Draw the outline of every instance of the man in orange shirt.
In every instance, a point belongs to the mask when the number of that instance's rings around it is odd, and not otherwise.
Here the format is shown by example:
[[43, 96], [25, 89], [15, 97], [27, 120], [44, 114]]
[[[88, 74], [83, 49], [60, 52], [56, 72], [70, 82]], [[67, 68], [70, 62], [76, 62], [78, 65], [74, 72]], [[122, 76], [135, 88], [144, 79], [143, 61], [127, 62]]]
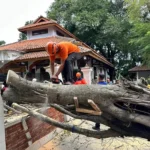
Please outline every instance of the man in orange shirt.
[[[73, 69], [72, 62], [75, 60], [77, 60], [81, 58], [80, 49], [75, 45], [69, 42], [62, 42], [58, 43], [52, 42], [48, 42], [50, 43], [47, 43], [46, 47], [46, 51], [47, 51], [50, 57], [49, 56], [50, 60], [50, 64], [51, 68], [52, 78], [58, 78], [58, 75], [62, 72], [63, 77], [65, 80], [65, 82], [71, 82], [72, 84], [73, 80]], [[54, 65], [55, 59], [57, 59], [58, 57], [61, 61], [61, 64], [57, 72], [54, 75]]]

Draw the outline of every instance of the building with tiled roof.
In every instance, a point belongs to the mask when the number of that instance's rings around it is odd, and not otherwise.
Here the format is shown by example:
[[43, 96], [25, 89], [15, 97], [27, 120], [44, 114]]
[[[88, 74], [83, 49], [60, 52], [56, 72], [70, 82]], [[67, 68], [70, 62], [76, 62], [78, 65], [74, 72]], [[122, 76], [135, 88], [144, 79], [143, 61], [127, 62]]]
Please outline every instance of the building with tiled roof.
[[130, 69], [129, 72], [135, 75], [136, 79], [137, 80], [141, 78], [142, 77], [146, 78], [146, 79], [150, 77], [150, 67], [143, 65], [141, 66], [135, 66], [135, 67]]
[[[40, 17], [36, 19], [33, 23], [19, 28], [18, 30], [23, 33], [27, 34], [27, 40], [25, 40], [5, 45], [1, 46], [0, 47], [0, 54], [1, 59], [0, 66], [1, 67], [0, 72], [3, 73], [7, 73], [8, 69], [17, 70], [17, 72], [24, 72], [24, 71], [29, 69], [32, 64], [34, 64], [36, 69], [37, 70], [36, 66], [40, 63], [45, 61], [48, 63], [44, 65], [48, 65], [49, 60], [49, 56], [45, 50], [45, 47], [48, 42], [51, 41], [58, 43], [64, 41], [72, 42], [73, 43], [79, 46], [82, 55], [87, 57], [83, 57], [82, 65], [78, 67], [76, 62], [76, 67], [81, 68], [79, 67], [84, 67], [84, 62], [88, 63], [89, 66], [93, 68], [94, 76], [101, 72], [106, 73], [108, 69], [113, 68], [113, 66], [106, 58], [99, 54], [93, 49], [91, 48], [81, 41], [71, 33], [58, 24], [55, 20], [50, 19], [50, 20], [41, 16]], [[15, 66], [18, 68], [14, 68], [10, 66]], [[14, 64], [16, 65], [11, 65]]]

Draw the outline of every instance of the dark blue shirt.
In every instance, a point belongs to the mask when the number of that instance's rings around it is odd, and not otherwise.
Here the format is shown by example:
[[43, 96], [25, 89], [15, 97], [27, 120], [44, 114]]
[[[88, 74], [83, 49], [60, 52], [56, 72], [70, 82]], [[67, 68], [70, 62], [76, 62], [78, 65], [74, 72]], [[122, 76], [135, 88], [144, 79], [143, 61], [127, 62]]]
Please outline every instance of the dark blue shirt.
[[107, 83], [105, 81], [101, 81], [97, 83], [100, 85], [107, 85]]
[[83, 79], [81, 78], [77, 78], [77, 81], [81, 81]]

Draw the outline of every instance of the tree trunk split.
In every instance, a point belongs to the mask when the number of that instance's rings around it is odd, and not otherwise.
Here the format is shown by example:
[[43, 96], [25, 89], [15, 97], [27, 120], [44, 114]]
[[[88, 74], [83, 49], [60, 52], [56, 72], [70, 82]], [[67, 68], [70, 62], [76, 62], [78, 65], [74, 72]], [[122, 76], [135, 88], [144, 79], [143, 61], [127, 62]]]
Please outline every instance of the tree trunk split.
[[[150, 139], [150, 90], [146, 88], [142, 87], [124, 79], [123, 80], [121, 85], [109, 85], [105, 86], [97, 85], [56, 85], [48, 83], [41, 83], [28, 81], [20, 77], [15, 73], [13, 71], [9, 70], [7, 78], [7, 83], [11, 86], [4, 92], [3, 99], [19, 103], [46, 103], [52, 106], [60, 111], [69, 115], [73, 117], [88, 120], [95, 122], [99, 122], [108, 126], [114, 131], [123, 136], [136, 136], [145, 138]], [[94, 110], [88, 102], [88, 99], [92, 100], [98, 107], [102, 111], [102, 115], [98, 116], [91, 115], [83, 113], [76, 112], [74, 100], [74, 96], [78, 98], [78, 102], [81, 108], [86, 109]]]

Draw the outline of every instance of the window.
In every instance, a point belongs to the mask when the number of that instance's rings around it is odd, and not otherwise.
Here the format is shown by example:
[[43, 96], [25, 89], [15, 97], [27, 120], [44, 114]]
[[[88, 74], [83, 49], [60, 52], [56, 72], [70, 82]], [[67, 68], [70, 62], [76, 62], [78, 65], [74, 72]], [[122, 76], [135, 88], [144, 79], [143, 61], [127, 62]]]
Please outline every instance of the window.
[[47, 34], [48, 33], [48, 29], [41, 29], [43, 30], [38, 30], [32, 31], [32, 34], [33, 36], [43, 34]]
[[62, 36], [64, 36], [64, 34], [60, 33], [62, 32], [56, 31], [57, 35]]

